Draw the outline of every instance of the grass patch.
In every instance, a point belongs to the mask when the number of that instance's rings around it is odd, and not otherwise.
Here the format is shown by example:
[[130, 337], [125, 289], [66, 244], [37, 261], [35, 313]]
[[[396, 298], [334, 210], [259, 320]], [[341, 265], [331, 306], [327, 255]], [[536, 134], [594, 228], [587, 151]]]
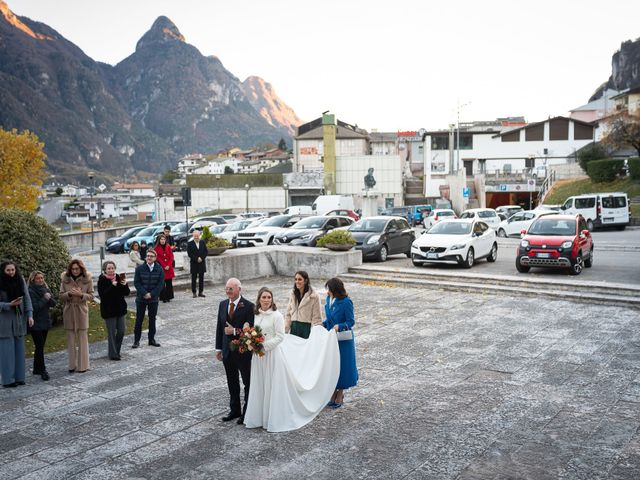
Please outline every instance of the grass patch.
[[[100, 314], [100, 308], [98, 304], [91, 302], [89, 304], [89, 327], [88, 331], [89, 343], [99, 342], [107, 339], [106, 325]], [[45, 353], [48, 353], [66, 350], [67, 346], [66, 339], [66, 332], [62, 324], [55, 326], [49, 330], [45, 347]], [[135, 312], [129, 311], [125, 317], [125, 335], [132, 334], [135, 322]], [[25, 348], [27, 357], [33, 357], [35, 348], [30, 334], [25, 336]]]
[[[590, 178], [556, 182], [549, 193], [545, 198], [544, 204], [563, 204], [568, 197], [577, 195], [593, 193], [608, 192], [625, 192], [631, 198], [636, 196], [640, 196], [640, 182], [628, 177], [614, 180], [613, 182], [595, 183]], [[640, 209], [638, 205], [633, 205], [631, 209], [633, 217], [640, 215]]]

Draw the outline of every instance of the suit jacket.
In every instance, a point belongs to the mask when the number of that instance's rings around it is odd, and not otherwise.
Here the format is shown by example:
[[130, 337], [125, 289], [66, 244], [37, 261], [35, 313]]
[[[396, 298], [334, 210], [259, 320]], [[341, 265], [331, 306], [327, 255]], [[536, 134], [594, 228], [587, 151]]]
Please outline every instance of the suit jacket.
[[[187, 254], [190, 259], [190, 263], [191, 271], [193, 272], [197, 271], [206, 272], [206, 262], [205, 260], [208, 254], [208, 251], [204, 241], [200, 240], [199, 243], [199, 248], [197, 248], [195, 243], [192, 238], [187, 244]], [[197, 260], [198, 257], [202, 258], [202, 262], [200, 264]]]
[[[228, 316], [229, 300], [227, 299], [220, 302], [217, 319], [216, 337], [215, 348], [222, 351], [223, 360], [227, 358], [230, 353], [229, 346], [230, 341], [239, 337], [234, 335], [227, 335], [223, 332], [227, 322], [236, 328], [242, 328], [245, 322], [254, 327], [254, 304], [241, 296], [237, 308], [234, 313], [233, 318], [230, 320]], [[248, 352], [242, 355], [252, 355]]]
[[[146, 262], [135, 269], [134, 283], [136, 290], [136, 300], [151, 303], [159, 302], [159, 295], [164, 287], [164, 272], [157, 260], [154, 264], [153, 270], [150, 270]], [[151, 298], [146, 300], [143, 296], [147, 293], [151, 293]]]

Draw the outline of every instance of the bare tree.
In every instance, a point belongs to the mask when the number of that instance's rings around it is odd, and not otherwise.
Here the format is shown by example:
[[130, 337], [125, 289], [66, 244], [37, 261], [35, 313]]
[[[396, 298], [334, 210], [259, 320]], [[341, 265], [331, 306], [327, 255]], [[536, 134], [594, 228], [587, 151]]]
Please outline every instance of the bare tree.
[[607, 146], [616, 149], [620, 149], [630, 146], [634, 148], [640, 157], [640, 113], [631, 114], [627, 112], [621, 112], [607, 119], [607, 132], [602, 139], [602, 143]]

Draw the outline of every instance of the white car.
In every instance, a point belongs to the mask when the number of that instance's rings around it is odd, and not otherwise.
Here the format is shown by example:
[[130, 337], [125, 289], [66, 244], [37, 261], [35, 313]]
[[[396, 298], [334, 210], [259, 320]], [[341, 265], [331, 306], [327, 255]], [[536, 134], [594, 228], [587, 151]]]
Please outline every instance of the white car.
[[455, 212], [451, 209], [433, 209], [426, 218], [423, 219], [423, 225], [425, 229], [429, 229], [437, 222], [445, 218], [457, 218]]
[[498, 251], [496, 232], [483, 221], [471, 219], [448, 219], [440, 221], [414, 241], [411, 247], [411, 256], [413, 265], [418, 266], [430, 263], [437, 263], [458, 264], [467, 268], [471, 268], [477, 259], [485, 258], [490, 262], [496, 262]]
[[290, 227], [305, 217], [298, 215], [279, 215], [268, 218], [258, 226], [252, 226], [237, 233], [236, 244], [239, 247], [263, 246], [272, 244], [276, 234], [285, 229]]
[[250, 226], [256, 226], [262, 223], [258, 220], [241, 220], [241, 221], [230, 224], [224, 231], [217, 235], [235, 245], [236, 241], [237, 234]]
[[220, 216], [225, 219], [228, 224], [229, 222], [229, 224], [238, 222], [244, 220], [244, 219], [241, 215], [235, 214], [221, 214]]
[[484, 222], [494, 229], [497, 229], [500, 224], [501, 220], [496, 211], [496, 210], [489, 208], [477, 208], [465, 210], [460, 216], [459, 219], [473, 218]]
[[533, 221], [542, 215], [556, 213], [558, 213], [550, 210], [539, 209], [541, 210], [530, 210], [517, 212], [507, 219], [502, 221], [496, 230], [498, 237], [520, 237], [522, 230], [527, 230]]

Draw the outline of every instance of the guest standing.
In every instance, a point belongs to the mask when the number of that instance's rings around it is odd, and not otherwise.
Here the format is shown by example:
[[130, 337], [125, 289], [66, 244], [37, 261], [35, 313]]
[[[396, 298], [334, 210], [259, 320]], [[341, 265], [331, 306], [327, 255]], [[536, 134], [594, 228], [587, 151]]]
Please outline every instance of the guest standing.
[[131, 245], [129, 255], [131, 263], [134, 268], [144, 263], [144, 260], [142, 260], [139, 243], [135, 240]]
[[34, 323], [30, 330], [35, 348], [33, 366], [33, 374], [41, 376], [42, 380], [47, 381], [50, 379], [45, 363], [44, 354], [44, 348], [48, 333], [52, 325], [50, 313], [50, 309], [56, 305], [56, 301], [45, 281], [44, 273], [37, 271], [33, 271], [29, 277], [28, 285], [30, 298], [32, 302]]
[[170, 302], [174, 297], [172, 281], [175, 276], [174, 263], [174, 256], [173, 251], [164, 234], [160, 234], [157, 239], [154, 249], [157, 256], [157, 261], [163, 269], [164, 275], [164, 286], [160, 294], [160, 299], [164, 303]]
[[355, 323], [353, 304], [347, 293], [342, 281], [337, 278], [332, 278], [326, 282], [327, 296], [325, 307], [326, 319], [323, 324], [327, 330], [333, 329], [337, 332], [350, 331], [351, 339], [339, 340], [340, 362], [340, 373], [334, 394], [328, 405], [333, 408], [342, 407], [344, 395], [343, 390], [357, 385], [358, 375], [356, 364], [355, 346], [352, 329]]
[[143, 263], [146, 257], [146, 254], [148, 249], [147, 242], [144, 240], [143, 239], [140, 243], [140, 248], [139, 250], [141, 259]]
[[24, 338], [27, 332], [27, 326], [32, 327], [34, 322], [32, 315], [33, 311], [31, 301], [25, 280], [20, 273], [16, 263], [11, 261], [3, 261], [0, 265], [0, 375], [3, 387], [9, 388], [25, 384], [25, 347]]
[[294, 286], [289, 298], [288, 306], [285, 317], [285, 332], [307, 339], [309, 336], [312, 326], [322, 324], [320, 301], [319, 296], [310, 285], [309, 276], [306, 271], [297, 271], [294, 276]]
[[156, 317], [158, 309], [159, 299], [159, 295], [164, 285], [164, 273], [161, 266], [156, 262], [156, 252], [151, 248], [146, 254], [146, 262], [142, 265], [138, 266], [135, 271], [134, 282], [136, 290], [136, 320], [134, 330], [134, 342], [131, 348], [138, 348], [141, 337], [143, 323], [145, 312], [148, 312], [149, 323], [148, 338], [148, 345], [156, 347], [162, 346], [155, 341], [156, 327]]
[[116, 264], [112, 261], [107, 261], [103, 263], [102, 272], [98, 280], [98, 293], [101, 301], [100, 306], [101, 315], [105, 322], [107, 330], [108, 342], [108, 355], [111, 360], [117, 361], [121, 360], [121, 347], [125, 331], [125, 318], [127, 311], [127, 304], [125, 299], [130, 293], [125, 274], [116, 275]]
[[63, 272], [60, 293], [60, 299], [63, 303], [63, 322], [67, 335], [68, 365], [69, 373], [83, 373], [90, 368], [89, 359], [89, 352], [88, 331], [89, 325], [88, 302], [94, 299], [92, 276], [86, 269], [82, 261], [74, 258], [69, 264], [67, 270]]
[[[203, 293], [204, 283], [204, 275], [206, 271], [206, 258], [208, 254], [207, 248], [204, 241], [200, 240], [200, 230], [194, 230], [192, 239], [189, 240], [187, 247], [187, 253], [190, 260], [191, 282], [191, 289], [194, 298], [198, 297], [206, 297]], [[196, 280], [198, 280], [198, 293], [196, 296]]]

